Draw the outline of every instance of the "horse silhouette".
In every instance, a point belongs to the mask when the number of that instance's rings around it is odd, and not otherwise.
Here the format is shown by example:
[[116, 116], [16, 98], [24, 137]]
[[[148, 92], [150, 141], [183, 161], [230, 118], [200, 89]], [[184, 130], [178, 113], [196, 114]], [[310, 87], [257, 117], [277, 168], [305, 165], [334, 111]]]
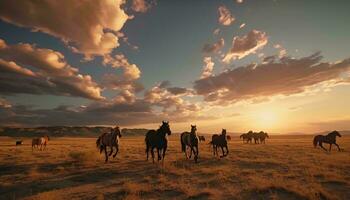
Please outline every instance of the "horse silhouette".
[[340, 147], [339, 146], [336, 142], [336, 136], [341, 137], [340, 133], [337, 131], [333, 131], [331, 132], [325, 136], [321, 135], [317, 135], [314, 137], [313, 144], [316, 149], [317, 145], [321, 146], [320, 147], [326, 151], [327, 151], [327, 149], [323, 147], [322, 143], [326, 143], [330, 145], [329, 147], [329, 151], [331, 151], [332, 144], [336, 145], [338, 149], [338, 151], [340, 151]]
[[[222, 133], [220, 135], [216, 134], [215, 133], [212, 137], [212, 141], [208, 144], [212, 144], [214, 157], [216, 155], [218, 155], [217, 148], [220, 147], [221, 147], [222, 152], [222, 156], [219, 157], [221, 158], [227, 156], [229, 152], [227, 144], [226, 131], [226, 129], [222, 129]], [[224, 152], [224, 148], [226, 149], [226, 153]]]
[[262, 131], [261, 130], [258, 134], [258, 138], [259, 138], [261, 144], [265, 144], [266, 137], [267, 138], [269, 138], [269, 136], [266, 132]]
[[[182, 152], [185, 152], [186, 158], [191, 158], [192, 154], [193, 151], [194, 155], [194, 159], [196, 163], [197, 162], [199, 153], [199, 149], [198, 146], [199, 140], [197, 136], [196, 131], [197, 130], [196, 125], [191, 125], [191, 132], [183, 132], [180, 137]], [[190, 153], [189, 157], [188, 157], [186, 149], [187, 146], [190, 147]]]
[[198, 136], [200, 142], [201, 141], [205, 141], [205, 136]]
[[[145, 141], [146, 145], [146, 149], [147, 161], [149, 157], [149, 151], [151, 151], [152, 159], [154, 164], [154, 150], [156, 147], [158, 154], [158, 161], [163, 159], [164, 162], [165, 155], [167, 148], [167, 141], [166, 134], [171, 135], [171, 132], [170, 127], [168, 122], [163, 121], [162, 124], [159, 129], [155, 130], [149, 130], [146, 134]], [[162, 152], [162, 156], [161, 154]]]
[[[104, 133], [100, 135], [96, 141], [96, 145], [100, 150], [100, 152], [101, 154], [103, 150], [105, 153], [105, 162], [108, 162], [108, 157], [112, 155], [113, 151], [113, 147], [115, 147], [116, 151], [114, 155], [113, 154], [113, 158], [115, 158], [119, 150], [119, 138], [122, 137], [120, 129], [117, 125], [114, 129], [111, 129], [110, 133]], [[111, 150], [109, 154], [107, 156], [107, 147], [109, 146]]]

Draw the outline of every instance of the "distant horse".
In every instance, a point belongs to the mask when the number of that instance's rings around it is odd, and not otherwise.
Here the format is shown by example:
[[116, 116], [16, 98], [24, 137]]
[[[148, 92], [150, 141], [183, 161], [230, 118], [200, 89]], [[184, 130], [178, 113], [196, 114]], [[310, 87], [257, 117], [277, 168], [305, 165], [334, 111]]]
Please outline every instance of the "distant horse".
[[253, 132], [252, 136], [254, 140], [254, 141], [255, 144], [259, 144], [259, 140], [260, 138], [259, 133], [255, 132]]
[[198, 136], [200, 142], [201, 141], [205, 141], [205, 136]]
[[254, 132], [250, 130], [247, 134], [246, 132], [247, 143], [252, 143], [253, 135], [254, 137]]
[[16, 142], [16, 146], [24, 144], [23, 143], [23, 141], [21, 140], [17, 141]]
[[264, 143], [265, 145], [265, 139], [270, 137], [268, 135], [266, 132], [260, 131], [258, 134], [259, 139], [261, 144]]
[[245, 140], [248, 144], [248, 136], [246, 132], [245, 134], [241, 134], [240, 137], [242, 140], [244, 144]]
[[[159, 129], [155, 130], [149, 130], [146, 134], [145, 141], [146, 145], [146, 149], [147, 159], [148, 160], [149, 155], [149, 151], [151, 151], [152, 159], [154, 164], [154, 148], [156, 148], [158, 153], [158, 161], [163, 159], [164, 162], [165, 155], [167, 148], [167, 141], [166, 134], [171, 135], [171, 132], [170, 127], [168, 122], [163, 121], [162, 124]], [[163, 155], [161, 155], [161, 151], [163, 151]]]
[[33, 138], [32, 141], [32, 150], [36, 147], [38, 150], [39, 148], [39, 144], [40, 146], [40, 150], [45, 150], [49, 140], [49, 136], [46, 136], [38, 138]]
[[[194, 158], [195, 162], [197, 162], [199, 153], [199, 149], [198, 146], [199, 140], [196, 133], [196, 125], [191, 125], [191, 132], [183, 132], [180, 137], [182, 152], [186, 152], [185, 153], [187, 159], [192, 157], [192, 151], [194, 154]], [[189, 158], [187, 155], [186, 146], [190, 147], [190, 153]]]
[[[105, 155], [105, 162], [108, 162], [108, 157], [112, 155], [113, 151], [113, 147], [117, 148], [116, 149], [116, 151], [114, 155], [113, 154], [113, 158], [115, 158], [119, 150], [119, 138], [122, 137], [120, 129], [117, 125], [114, 129], [113, 127], [110, 132], [101, 134], [96, 141], [96, 145], [98, 149], [99, 148], [101, 154], [104, 149]], [[111, 150], [109, 154], [107, 156], [107, 147], [109, 146]]]
[[326, 143], [330, 144], [329, 151], [331, 151], [332, 144], [336, 145], [338, 149], [338, 151], [340, 151], [340, 147], [339, 146], [336, 142], [336, 136], [341, 137], [340, 133], [337, 131], [333, 131], [325, 136], [321, 135], [318, 135], [314, 137], [313, 143], [315, 148], [317, 147], [317, 144], [326, 151], [327, 151], [327, 149], [323, 147], [322, 143]]
[[[216, 155], [218, 155], [217, 148], [217, 147], [221, 147], [222, 151], [222, 153], [223, 155], [219, 157], [221, 158], [227, 156], [229, 152], [227, 144], [226, 131], [226, 129], [222, 129], [222, 131], [221, 135], [215, 134], [212, 137], [212, 141], [209, 143], [212, 144], [214, 157]], [[224, 151], [224, 146], [226, 149], [226, 154]]]

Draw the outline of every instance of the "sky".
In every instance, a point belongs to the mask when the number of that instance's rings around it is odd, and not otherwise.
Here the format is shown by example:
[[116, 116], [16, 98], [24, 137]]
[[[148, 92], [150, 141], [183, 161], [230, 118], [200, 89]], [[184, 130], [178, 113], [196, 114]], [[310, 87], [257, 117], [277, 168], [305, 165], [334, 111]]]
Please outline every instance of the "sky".
[[104, 0], [96, 1], [46, 0], [38, 1], [2, 0], [0, 6], [0, 126], [17, 126], [22, 127], [66, 125], [73, 126], [118, 125], [122, 127], [157, 128], [163, 120], [169, 121], [172, 130], [177, 132], [189, 130], [191, 124], [196, 124], [199, 132], [208, 133], [219, 132], [224, 127], [230, 132], [266, 131], [272, 133], [312, 133], [330, 130], [350, 130], [350, 39], [349, 12], [350, 2], [346, 0], [331, 1], [321, 0], [298, 1], [278, 0], [176, 0]]

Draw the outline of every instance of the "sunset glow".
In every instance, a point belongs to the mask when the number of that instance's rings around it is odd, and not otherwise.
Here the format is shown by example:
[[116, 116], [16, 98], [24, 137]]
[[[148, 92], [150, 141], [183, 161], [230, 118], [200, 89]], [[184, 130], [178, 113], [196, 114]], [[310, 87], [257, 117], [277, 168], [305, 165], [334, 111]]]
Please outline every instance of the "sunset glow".
[[199, 132], [212, 133], [225, 128], [230, 132], [267, 131], [279, 134], [294, 132], [314, 133], [329, 130], [350, 130], [350, 77], [349, 40], [350, 30], [347, 19], [349, 19], [349, 2], [332, 3], [313, 1], [302, 2], [290, 1], [153, 1], [136, 0], [130, 1], [115, 0], [85, 1], [83, 7], [79, 1], [60, 1], [39, 5], [34, 1], [1, 1], [0, 6], [0, 125], [20, 127], [47, 126], [112, 126], [150, 128], [157, 126], [163, 120], [167, 120], [175, 131], [179, 132], [189, 128], [189, 124], [197, 124]]

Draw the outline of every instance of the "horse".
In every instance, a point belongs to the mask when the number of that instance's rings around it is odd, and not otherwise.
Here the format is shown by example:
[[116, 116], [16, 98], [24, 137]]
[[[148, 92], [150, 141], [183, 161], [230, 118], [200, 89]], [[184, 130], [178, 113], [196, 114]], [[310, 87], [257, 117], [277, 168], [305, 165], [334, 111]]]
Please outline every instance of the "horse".
[[[199, 149], [198, 146], [199, 140], [197, 136], [196, 131], [197, 130], [196, 125], [191, 125], [191, 132], [183, 132], [180, 137], [182, 152], [185, 152], [186, 158], [186, 159], [191, 158], [192, 154], [192, 151], [194, 154], [194, 158], [195, 162], [197, 162], [199, 153]], [[186, 148], [187, 146], [190, 147], [190, 154], [188, 158]]]
[[[115, 158], [119, 150], [119, 138], [122, 137], [120, 129], [117, 125], [114, 129], [113, 127], [109, 133], [106, 133], [108, 132], [103, 133], [97, 138], [96, 143], [97, 148], [99, 148], [101, 154], [104, 149], [105, 155], [105, 163], [109, 162], [108, 161], [108, 157], [112, 155], [113, 151], [113, 147], [117, 148], [116, 149], [116, 151], [114, 155], [113, 154], [113, 158]], [[109, 154], [107, 156], [107, 147], [109, 146], [111, 150]]]
[[[222, 129], [222, 133], [220, 135], [216, 134], [215, 133], [212, 137], [212, 141], [208, 144], [212, 144], [214, 157], [216, 155], [218, 155], [217, 148], [217, 147], [221, 147], [223, 156], [220, 156], [220, 158], [227, 156], [229, 152], [227, 144], [226, 131], [226, 129]], [[224, 151], [224, 146], [226, 149], [226, 154]]]
[[262, 143], [265, 144], [265, 139], [270, 137], [268, 135], [266, 132], [260, 131], [258, 134], [258, 135], [261, 145]]
[[227, 140], [230, 141], [231, 140], [231, 136], [227, 135]]
[[[49, 136], [42, 136], [44, 137], [37, 138], [33, 138], [32, 141], [32, 151], [35, 147], [35, 145], [38, 150], [40, 144], [40, 150], [45, 150], [49, 140]], [[44, 149], [43, 147], [44, 145]]]
[[23, 143], [23, 141], [21, 140], [17, 141], [16, 142], [16, 146], [24, 144]]
[[[145, 140], [146, 147], [147, 161], [149, 157], [149, 151], [151, 151], [152, 159], [154, 164], [154, 148], [156, 148], [158, 153], [158, 161], [162, 160], [162, 158], [164, 163], [165, 154], [167, 149], [167, 141], [166, 134], [171, 135], [171, 131], [170, 129], [169, 122], [163, 121], [162, 120], [162, 124], [159, 129], [155, 130], [150, 130], [146, 133]], [[163, 155], [161, 155], [161, 151], [163, 151]]]
[[252, 143], [253, 135], [254, 137], [254, 132], [250, 130], [247, 134], [246, 132], [247, 143]]
[[248, 142], [248, 136], [245, 132], [245, 134], [241, 134], [240, 137], [242, 140], [244, 144], [245, 141]]
[[260, 138], [259, 133], [255, 132], [254, 133], [253, 131], [252, 136], [254, 140], [254, 143], [257, 144], [259, 144], [259, 140]]
[[339, 146], [336, 142], [336, 136], [341, 137], [340, 133], [338, 131], [334, 131], [332, 132], [331, 132], [325, 136], [321, 135], [317, 135], [314, 137], [313, 144], [316, 149], [317, 145], [321, 146], [320, 147], [326, 151], [327, 151], [327, 149], [323, 147], [322, 143], [326, 143], [330, 144], [329, 149], [330, 152], [331, 150], [332, 144], [336, 145], [338, 149], [338, 151], [341, 151]]
[[198, 136], [200, 142], [201, 141], [205, 141], [205, 136]]

